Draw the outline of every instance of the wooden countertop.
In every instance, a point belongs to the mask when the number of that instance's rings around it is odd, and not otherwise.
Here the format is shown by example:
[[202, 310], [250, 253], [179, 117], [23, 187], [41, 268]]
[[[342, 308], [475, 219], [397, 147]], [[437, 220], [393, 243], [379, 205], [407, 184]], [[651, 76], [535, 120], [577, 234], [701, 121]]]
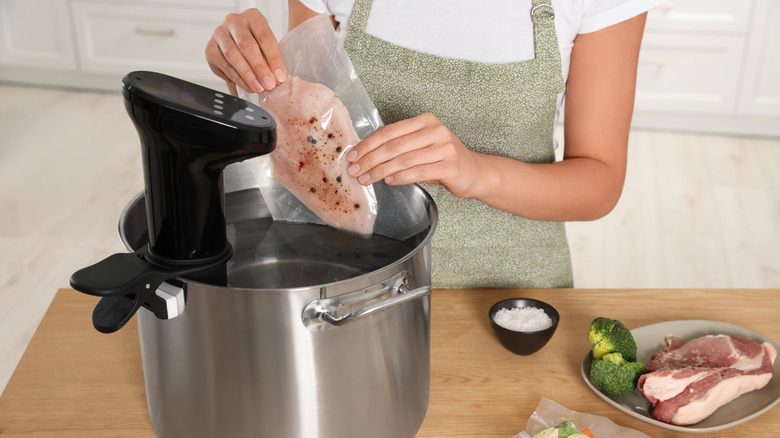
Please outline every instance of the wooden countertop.
[[[780, 342], [780, 326], [775, 315], [780, 306], [780, 290], [437, 290], [433, 293], [432, 316], [432, 368], [430, 402], [426, 418], [416, 437], [511, 437], [523, 430], [529, 417], [542, 397], [547, 397], [573, 410], [605, 416], [620, 425], [640, 430], [656, 438], [692, 436], [673, 432], [645, 423], [619, 411], [591, 392], [580, 376], [581, 361], [590, 347], [586, 335], [589, 323], [595, 316], [607, 316], [621, 320], [630, 328], [671, 320], [708, 319], [737, 324]], [[91, 312], [96, 302], [94, 298], [64, 288], [58, 292], [0, 400], [0, 436], [34, 438], [151, 438], [155, 437], [147, 412], [135, 319], [124, 329], [111, 335], [100, 334], [91, 327]], [[533, 356], [516, 356], [503, 348], [492, 333], [487, 317], [489, 307], [500, 299], [524, 296], [543, 300], [558, 308], [562, 319], [556, 334], [545, 348]], [[780, 407], [776, 406], [758, 418], [707, 437], [763, 436], [767, 430], [776, 430], [780, 421]]]

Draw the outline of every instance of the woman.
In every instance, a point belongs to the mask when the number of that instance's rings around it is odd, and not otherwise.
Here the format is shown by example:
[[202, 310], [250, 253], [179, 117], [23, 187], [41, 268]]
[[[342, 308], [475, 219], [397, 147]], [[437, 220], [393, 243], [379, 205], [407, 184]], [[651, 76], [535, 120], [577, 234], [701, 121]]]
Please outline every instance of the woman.
[[[564, 221], [594, 220], [610, 212], [619, 199], [625, 176], [628, 135], [632, 113], [637, 63], [646, 11], [660, 0], [541, 0], [480, 2], [480, 10], [474, 10], [474, 2], [445, 0], [421, 2], [410, 0], [290, 0], [289, 28], [321, 13], [329, 14], [361, 79], [386, 125], [349, 152], [349, 173], [364, 185], [383, 180], [389, 184], [422, 183], [440, 208], [440, 223], [433, 244], [433, 282], [436, 287], [572, 287], [573, 281]], [[210, 66], [235, 95], [237, 85], [252, 93], [270, 90], [287, 77], [274, 35], [258, 10], [229, 15], [210, 39], [205, 52]], [[565, 95], [563, 160], [555, 162], [553, 133]]]

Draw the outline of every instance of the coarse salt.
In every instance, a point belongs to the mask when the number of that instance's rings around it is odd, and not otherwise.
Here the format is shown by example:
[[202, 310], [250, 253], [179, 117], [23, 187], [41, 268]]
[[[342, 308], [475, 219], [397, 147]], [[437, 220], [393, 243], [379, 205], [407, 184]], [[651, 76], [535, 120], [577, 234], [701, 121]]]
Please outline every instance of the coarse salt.
[[532, 307], [518, 307], [509, 309], [503, 308], [498, 310], [494, 317], [494, 321], [500, 326], [513, 331], [532, 332], [543, 330], [550, 327], [553, 323], [551, 318], [541, 309]]

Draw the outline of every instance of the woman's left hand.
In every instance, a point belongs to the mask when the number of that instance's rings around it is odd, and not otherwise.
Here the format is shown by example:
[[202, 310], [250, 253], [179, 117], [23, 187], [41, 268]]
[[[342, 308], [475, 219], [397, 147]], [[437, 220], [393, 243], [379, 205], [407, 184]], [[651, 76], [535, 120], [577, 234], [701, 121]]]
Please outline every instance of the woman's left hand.
[[382, 127], [369, 137], [356, 145], [346, 156], [350, 164], [347, 172], [365, 186], [384, 179], [388, 185], [399, 185], [422, 182], [443, 185], [456, 197], [470, 197], [478, 180], [478, 154], [468, 149], [438, 118], [431, 114], [423, 114]]

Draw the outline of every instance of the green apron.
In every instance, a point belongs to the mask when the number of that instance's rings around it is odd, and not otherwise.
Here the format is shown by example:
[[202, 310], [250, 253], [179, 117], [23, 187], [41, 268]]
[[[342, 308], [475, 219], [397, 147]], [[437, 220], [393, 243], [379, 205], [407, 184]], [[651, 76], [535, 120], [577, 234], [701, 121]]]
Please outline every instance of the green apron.
[[[372, 36], [365, 31], [373, 0], [356, 0], [345, 42], [345, 48], [361, 80], [386, 125], [428, 112], [438, 117], [465, 145], [477, 152], [508, 157], [532, 163], [550, 163], [555, 160], [553, 138], [557, 97], [564, 89], [559, 50], [551, 1], [534, 0], [531, 14], [534, 20], [535, 59], [512, 64], [488, 64], [441, 57], [404, 48]], [[529, 220], [491, 207], [475, 199], [461, 199], [454, 196], [442, 186], [421, 184], [434, 199], [439, 210], [439, 227], [433, 239], [432, 282], [436, 288], [522, 288], [573, 287], [570, 257], [564, 223]]]

